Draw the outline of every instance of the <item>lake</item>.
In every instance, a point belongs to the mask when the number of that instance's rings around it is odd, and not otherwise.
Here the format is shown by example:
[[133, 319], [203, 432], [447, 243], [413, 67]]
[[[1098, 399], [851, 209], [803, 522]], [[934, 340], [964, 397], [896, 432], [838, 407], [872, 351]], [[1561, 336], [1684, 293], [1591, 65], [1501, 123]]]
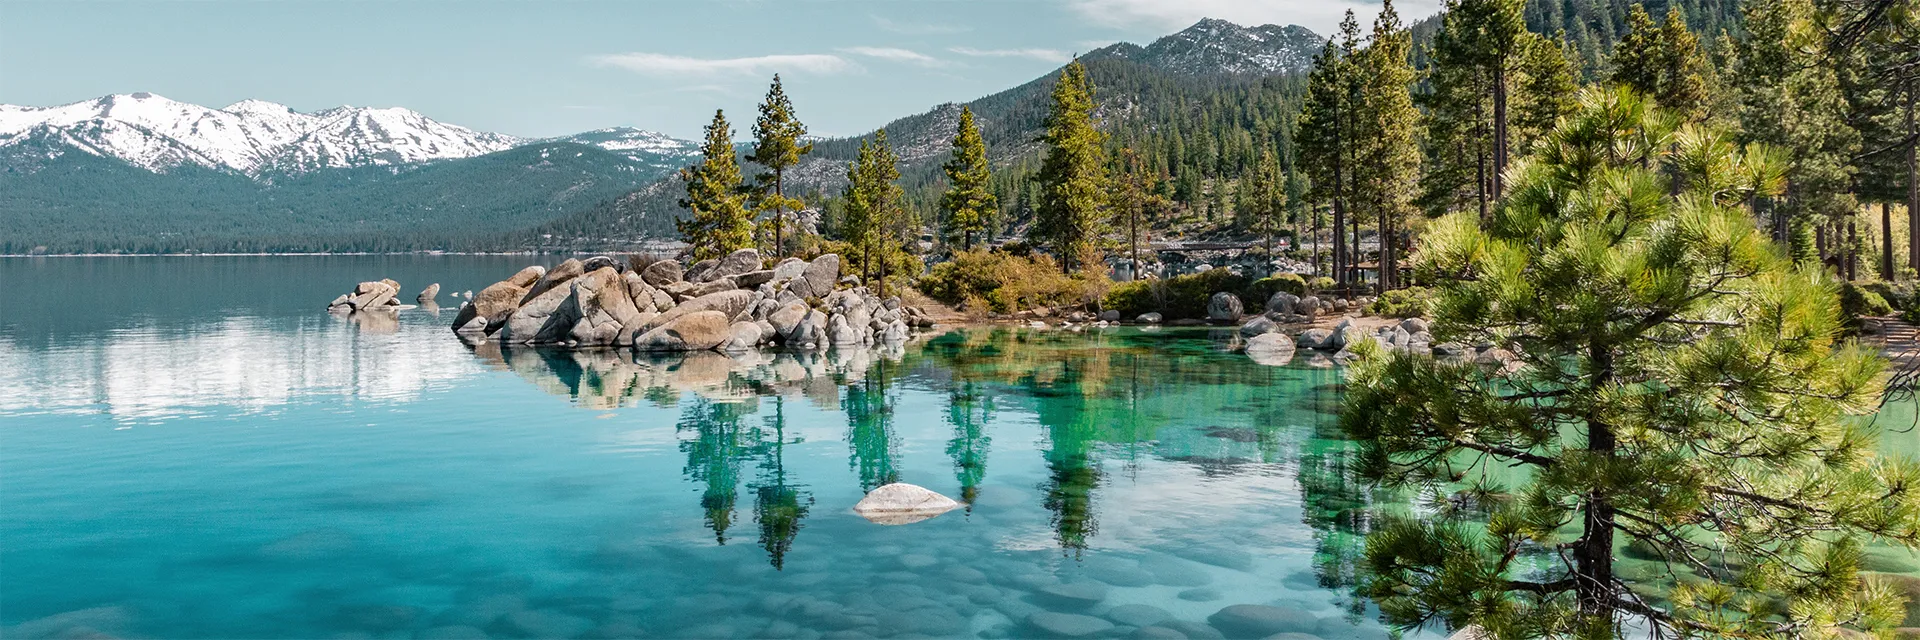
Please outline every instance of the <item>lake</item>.
[[[454, 291], [477, 290], [535, 259], [523, 256], [0, 258], [11, 305], [0, 318], [0, 567], [0, 637], [97, 633], [165, 638], [742, 637], [782, 638], [1124, 636], [1210, 638], [1279, 628], [1321, 638], [1387, 638], [1373, 606], [1348, 594], [1360, 553], [1358, 533], [1381, 511], [1410, 511], [1405, 498], [1368, 489], [1351, 471], [1354, 448], [1338, 431], [1339, 370], [1264, 366], [1225, 350], [1219, 329], [937, 330], [901, 348], [819, 354], [644, 356], [463, 346], [448, 329]], [[870, 523], [850, 511], [866, 490], [894, 481], [918, 484], [968, 503], [935, 519], [898, 527]], [[398, 279], [408, 301], [426, 283], [441, 282], [443, 308], [405, 310], [392, 322], [329, 317], [323, 306], [361, 280]]]

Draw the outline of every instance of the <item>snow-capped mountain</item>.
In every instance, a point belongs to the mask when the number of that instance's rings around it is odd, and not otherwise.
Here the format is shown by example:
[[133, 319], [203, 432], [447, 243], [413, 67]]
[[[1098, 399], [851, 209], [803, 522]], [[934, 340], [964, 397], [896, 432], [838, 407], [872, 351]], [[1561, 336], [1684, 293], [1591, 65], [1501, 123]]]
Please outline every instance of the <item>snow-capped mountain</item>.
[[[0, 147], [31, 145], [41, 155], [56, 157], [69, 150], [118, 159], [159, 174], [188, 164], [261, 178], [268, 175], [298, 175], [322, 169], [410, 165], [485, 155], [538, 141], [475, 130], [440, 122], [408, 109], [341, 107], [307, 114], [273, 102], [246, 100], [218, 109], [176, 101], [149, 93], [118, 94], [56, 107], [0, 106]], [[698, 152], [695, 144], [652, 132], [626, 128], [598, 130], [555, 140], [598, 146], [641, 163], [666, 167]]]
[[569, 142], [597, 146], [636, 162], [660, 168], [678, 168], [686, 165], [691, 158], [700, 154], [700, 143], [670, 137], [665, 134], [628, 127], [615, 127], [595, 130], [547, 140], [551, 142]]
[[1268, 75], [1300, 71], [1308, 68], [1323, 42], [1320, 36], [1299, 25], [1268, 25], [1245, 27], [1223, 20], [1207, 18], [1180, 32], [1163, 37], [1144, 47], [1127, 43], [1121, 43], [1090, 52], [1089, 57], [1120, 57], [1185, 75], [1224, 74], [1241, 75]]

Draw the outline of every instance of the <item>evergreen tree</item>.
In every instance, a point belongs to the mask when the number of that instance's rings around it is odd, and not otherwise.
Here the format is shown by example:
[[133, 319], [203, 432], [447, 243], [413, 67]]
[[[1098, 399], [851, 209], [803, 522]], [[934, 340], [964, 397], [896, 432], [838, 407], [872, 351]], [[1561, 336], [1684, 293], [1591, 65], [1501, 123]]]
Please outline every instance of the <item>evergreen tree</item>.
[[956, 237], [960, 239], [962, 250], [972, 250], [974, 235], [984, 231], [989, 220], [999, 208], [998, 200], [989, 188], [991, 178], [985, 145], [970, 108], [963, 106], [953, 146], [952, 157], [943, 167], [949, 186], [941, 200], [943, 229], [949, 242]]
[[1112, 209], [1116, 215], [1116, 226], [1125, 229], [1130, 272], [1134, 280], [1141, 277], [1140, 251], [1151, 230], [1150, 217], [1168, 208], [1171, 203], [1157, 193], [1157, 176], [1145, 167], [1140, 155], [1131, 148], [1123, 148], [1118, 151], [1116, 177], [1113, 183]]
[[1095, 268], [1099, 262], [1098, 248], [1102, 205], [1106, 197], [1105, 135], [1096, 128], [1093, 119], [1094, 87], [1084, 65], [1077, 60], [1064, 68], [1054, 88], [1042, 140], [1047, 145], [1047, 154], [1038, 176], [1043, 189], [1034, 234], [1060, 261], [1063, 269], [1068, 273]]
[[885, 295], [889, 266], [897, 266], [901, 257], [906, 214], [903, 207], [902, 190], [895, 182], [899, 177], [898, 159], [888, 142], [886, 131], [882, 129], [876, 132], [872, 139], [862, 141], [858, 158], [848, 167], [848, 184], [844, 196], [846, 213], [842, 231], [858, 256], [862, 280], [878, 279], [880, 294]]
[[1663, 23], [1656, 25], [1643, 6], [1635, 3], [1628, 13], [1629, 32], [1616, 43], [1612, 60], [1614, 68], [1610, 81], [1654, 98], [1663, 108], [1688, 120], [1696, 120], [1705, 116], [1709, 100], [1707, 93], [1707, 62], [1701, 51], [1698, 39], [1688, 28], [1678, 5], [1672, 5]]
[[784, 92], [780, 77], [776, 74], [764, 101], [759, 107], [759, 115], [754, 127], [756, 145], [750, 160], [768, 169], [757, 180], [756, 209], [770, 214], [773, 256], [785, 256], [786, 246], [784, 231], [787, 211], [800, 209], [806, 205], [800, 199], [787, 197], [784, 192], [784, 178], [786, 173], [800, 162], [801, 157], [813, 151], [812, 143], [801, 143], [807, 132], [806, 127], [795, 117], [792, 104]]
[[1523, 153], [1552, 130], [1557, 122], [1573, 112], [1579, 87], [1577, 55], [1562, 33], [1550, 38], [1532, 36], [1520, 65], [1520, 88], [1514, 105], [1513, 122], [1515, 148]]
[[1380, 271], [1383, 290], [1397, 287], [1400, 228], [1413, 209], [1421, 160], [1418, 144], [1421, 117], [1410, 96], [1415, 75], [1409, 60], [1410, 37], [1389, 0], [1376, 19], [1370, 45], [1357, 55], [1360, 84], [1357, 114], [1353, 191], [1356, 215], [1370, 216], [1377, 221], [1380, 244]]
[[1250, 176], [1242, 179], [1251, 185], [1247, 190], [1249, 195], [1245, 215], [1251, 218], [1246, 227], [1264, 239], [1266, 252], [1269, 260], [1276, 254], [1275, 241], [1284, 228], [1288, 211], [1285, 184], [1286, 178], [1273, 151], [1269, 149], [1262, 153]]
[[1340, 44], [1329, 38], [1316, 58], [1307, 82], [1306, 95], [1295, 131], [1294, 142], [1299, 149], [1300, 163], [1310, 179], [1312, 198], [1330, 205], [1333, 243], [1331, 258], [1334, 277], [1343, 287], [1349, 284], [1350, 266], [1355, 261], [1347, 249], [1345, 229], [1349, 206], [1352, 171], [1352, 143], [1356, 138], [1353, 131], [1357, 101], [1353, 54], [1358, 36], [1358, 23], [1352, 11], [1348, 11], [1341, 25]]
[[1839, 228], [1833, 224], [1852, 215], [1855, 205], [1852, 195], [1853, 155], [1859, 151], [1859, 134], [1846, 123], [1848, 106], [1840, 90], [1839, 80], [1824, 47], [1827, 34], [1814, 23], [1814, 8], [1810, 0], [1755, 0], [1745, 5], [1750, 34], [1739, 50], [1737, 63], [1743, 140], [1770, 144], [1785, 150], [1788, 158], [1785, 199], [1773, 203], [1772, 212], [1775, 240], [1788, 239], [1794, 254], [1804, 260], [1825, 256], [1815, 235], [1818, 227]]
[[1439, 214], [1452, 210], [1468, 201], [1475, 203], [1484, 218], [1490, 203], [1502, 190], [1502, 179], [1511, 151], [1509, 104], [1512, 82], [1534, 37], [1527, 32], [1522, 10], [1525, 0], [1448, 0], [1441, 28], [1434, 38], [1428, 77], [1431, 91], [1423, 96], [1429, 115], [1428, 167], [1421, 200], [1430, 213]]
[[[1433, 308], [1437, 338], [1493, 344], [1514, 358], [1508, 366], [1487, 367], [1384, 352], [1370, 343], [1352, 371], [1343, 427], [1365, 447], [1366, 475], [1389, 484], [1434, 490], [1495, 471], [1520, 482], [1510, 500], [1492, 502], [1479, 526], [1455, 517], [1387, 522], [1368, 537], [1369, 593], [1396, 624], [1480, 624], [1498, 638], [1733, 637], [1826, 637], [1889, 633], [1905, 614], [1896, 589], [1859, 571], [1867, 538], [1920, 547], [1919, 469], [1910, 460], [1876, 458], [1877, 426], [1853, 416], [1876, 408], [1882, 362], [1870, 350], [1842, 341], [1836, 286], [1816, 270], [1796, 266], [1773, 249], [1738, 204], [1753, 194], [1741, 185], [1777, 188], [1723, 136], [1703, 129], [1671, 134], [1671, 121], [1630, 91], [1595, 91], [1516, 173], [1511, 196], [1484, 226], [1468, 215], [1449, 216], [1430, 231], [1417, 268], [1439, 283]], [[1659, 564], [1653, 573], [1674, 576], [1671, 594], [1629, 591], [1614, 566], [1624, 547]]]
[[683, 239], [688, 243], [694, 260], [718, 258], [736, 250], [753, 247], [752, 215], [746, 207], [741, 173], [732, 141], [733, 132], [722, 111], [716, 110], [713, 120], [705, 129], [706, 138], [702, 148], [703, 158], [698, 165], [681, 170], [680, 176], [685, 185], [687, 196], [678, 203], [691, 213], [688, 217], [675, 223]]

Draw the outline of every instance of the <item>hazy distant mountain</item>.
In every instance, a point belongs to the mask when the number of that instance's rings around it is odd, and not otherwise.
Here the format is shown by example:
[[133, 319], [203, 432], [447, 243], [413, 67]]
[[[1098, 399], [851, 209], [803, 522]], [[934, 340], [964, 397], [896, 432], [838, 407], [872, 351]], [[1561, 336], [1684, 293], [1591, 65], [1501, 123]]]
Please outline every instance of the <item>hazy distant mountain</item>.
[[1089, 52], [1084, 59], [1123, 58], [1148, 66], [1187, 75], [1225, 74], [1238, 75], [1273, 75], [1307, 70], [1324, 41], [1320, 36], [1299, 25], [1245, 27], [1222, 20], [1207, 18], [1178, 33], [1161, 38], [1144, 47], [1128, 43], [1120, 43]]

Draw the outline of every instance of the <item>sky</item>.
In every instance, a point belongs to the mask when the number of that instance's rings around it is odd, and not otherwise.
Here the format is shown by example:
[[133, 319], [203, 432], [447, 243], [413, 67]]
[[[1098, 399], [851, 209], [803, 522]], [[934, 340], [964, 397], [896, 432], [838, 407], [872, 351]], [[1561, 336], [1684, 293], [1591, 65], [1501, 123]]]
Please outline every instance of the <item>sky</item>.
[[[631, 126], [696, 140], [716, 109], [724, 109], [743, 138], [772, 75], [779, 72], [802, 120], [816, 136], [857, 135], [942, 103], [972, 100], [1048, 74], [1077, 53], [1120, 41], [1145, 44], [1211, 16], [1243, 24], [1297, 24], [1328, 34], [1349, 7], [1369, 21], [1379, 7], [1328, 0], [0, 0], [0, 103], [47, 106], [142, 91], [215, 108], [253, 97], [312, 111], [343, 105], [409, 108], [451, 124], [524, 137], [558, 136], [602, 127]], [[1405, 20], [1429, 15], [1437, 2], [1398, 5]]]

